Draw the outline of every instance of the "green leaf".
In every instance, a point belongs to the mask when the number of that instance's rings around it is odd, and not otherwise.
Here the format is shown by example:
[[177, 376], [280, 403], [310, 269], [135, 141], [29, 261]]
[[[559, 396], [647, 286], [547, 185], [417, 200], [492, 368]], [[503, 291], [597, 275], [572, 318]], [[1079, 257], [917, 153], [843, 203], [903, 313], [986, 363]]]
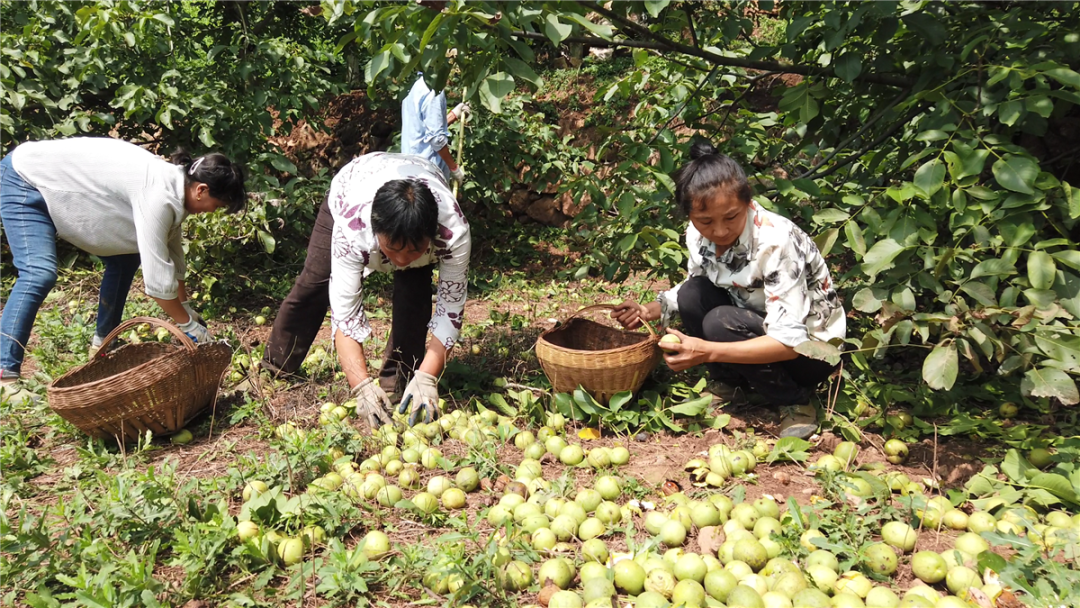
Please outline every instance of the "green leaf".
[[1044, 74], [1056, 80], [1061, 84], [1080, 89], [1080, 73], [1066, 67], [1058, 67], [1043, 71]]
[[862, 60], [858, 53], [851, 52], [847, 52], [834, 62], [834, 69], [837, 75], [842, 79], [850, 83], [854, 81], [861, 72], [862, 66]]
[[881, 309], [883, 303], [873, 293], [870, 288], [863, 288], [854, 295], [852, 302], [853, 306], [859, 311], [867, 313], [874, 313]]
[[1000, 259], [987, 259], [979, 263], [971, 272], [970, 278], [975, 279], [984, 276], [1006, 276], [1017, 273], [1014, 264]]
[[840, 362], [841, 352], [837, 347], [830, 343], [817, 340], [807, 340], [794, 347], [795, 352], [813, 359], [824, 361], [831, 365], [835, 365]]
[[810, 95], [807, 83], [803, 82], [793, 87], [788, 88], [784, 93], [778, 105], [779, 109], [784, 112], [798, 113], [800, 122], [807, 123], [819, 114], [819, 109], [817, 101]]
[[557, 14], [552, 12], [548, 12], [545, 17], [544, 33], [551, 41], [556, 46], [560, 45], [563, 40], [571, 35], [573, 29], [571, 25], [561, 23], [558, 18]]
[[818, 212], [813, 215], [813, 221], [818, 224], [828, 224], [840, 222], [847, 220], [850, 216], [850, 214], [835, 208], [828, 208]]
[[1008, 126], [1013, 126], [1019, 119], [1024, 111], [1024, 104], [1019, 100], [1009, 100], [998, 105], [998, 119], [1004, 124]]
[[696, 399], [684, 402], [673, 406], [669, 408], [672, 413], [688, 417], [693, 417], [698, 416], [704, 412], [712, 402], [712, 395], [705, 395]]
[[808, 450], [812, 447], [812, 444], [805, 440], [794, 437], [785, 437], [778, 440], [765, 460], [770, 464], [779, 460], [789, 460], [795, 462], [801, 462], [806, 460], [809, 456]]
[[1059, 368], [1080, 372], [1080, 336], [1064, 331], [1056, 331], [1052, 328], [1040, 328], [1035, 334], [1034, 338], [1036, 343], [1046, 356], [1061, 364]]
[[505, 72], [499, 72], [489, 76], [482, 81], [478, 89], [483, 104], [491, 111], [496, 114], [501, 113], [501, 103], [503, 98], [513, 91], [514, 87], [514, 78]]
[[1076, 504], [1080, 499], [1068, 479], [1061, 475], [1051, 473], [1041, 472], [1034, 475], [1028, 482], [1028, 486], [1038, 488], [1044, 489], [1060, 499]]
[[864, 256], [866, 252], [866, 245], [864, 235], [861, 227], [854, 221], [845, 223], [844, 228], [847, 238], [847, 243], [851, 250], [860, 256]]
[[1057, 270], [1053, 259], [1049, 254], [1044, 251], [1033, 251], [1028, 256], [1027, 265], [1028, 279], [1032, 287], [1036, 289], [1050, 289], [1055, 281]]
[[1075, 383], [1070, 376], [1061, 370], [1043, 367], [1044, 368], [1034, 368], [1027, 371], [1021, 384], [1021, 391], [1026, 396], [1056, 398], [1066, 405], [1072, 405], [1080, 402], [1080, 394]]
[[992, 307], [998, 304], [994, 291], [987, 285], [981, 282], [975, 281], [970, 281], [961, 285], [960, 289], [971, 296], [980, 303], [986, 306]]
[[502, 58], [509, 71], [515, 78], [519, 78], [538, 88], [543, 85], [543, 79], [527, 64], [516, 58], [507, 56]]
[[602, 38], [611, 39], [613, 31], [610, 25], [594, 23], [582, 15], [575, 13], [566, 13], [563, 16], [576, 22], [592, 32], [594, 34]]
[[622, 391], [617, 393], [610, 398], [608, 406], [612, 412], [618, 412], [621, 408], [632, 400], [633, 395], [631, 391]]
[[1036, 472], [1038, 469], [1030, 464], [1016, 449], [1009, 449], [1001, 464], [1001, 470], [1012, 482], [1025, 483], [1028, 471]]
[[958, 180], [970, 176], [976, 176], [981, 174], [985, 165], [985, 162], [989, 155], [989, 150], [985, 149], [973, 149], [960, 141], [953, 141], [952, 146], [960, 161], [960, 165], [957, 169], [952, 170], [954, 179]]
[[927, 385], [936, 390], [950, 390], [954, 384], [958, 373], [958, 356], [954, 342], [945, 346], [937, 345], [926, 358], [923, 363], [922, 376]]
[[1038, 164], [1028, 158], [1015, 155], [1011, 155], [1006, 158], [1000, 159], [993, 164], [992, 169], [996, 181], [1003, 187], [1009, 190], [1026, 194], [1034, 194], [1033, 186], [1039, 172]]
[[869, 275], [874, 276], [882, 271], [892, 267], [893, 262], [898, 255], [906, 249], [906, 248], [890, 238], [881, 240], [874, 244], [864, 257], [864, 263], [861, 265], [864, 272]]
[[996, 573], [1000, 573], [1004, 572], [1008, 565], [1005, 559], [992, 551], [987, 550], [980, 553], [977, 557], [978, 571], [983, 572], [988, 569]]
[[1080, 270], [1080, 251], [1074, 250], [1068, 250], [1064, 251], [1056, 252], [1050, 255], [1056, 260], [1074, 269]]
[[916, 171], [913, 182], [917, 189], [923, 193], [927, 199], [942, 188], [946, 171], [945, 165], [938, 159], [934, 159], [924, 164]]
[[644, 5], [651, 17], [656, 18], [659, 16], [660, 12], [670, 4], [670, 0], [645, 0]]
[[819, 251], [822, 256], [828, 256], [838, 237], [840, 229], [832, 228], [816, 236], [813, 240]]
[[297, 174], [298, 170], [294, 163], [293, 163], [287, 158], [283, 156], [274, 154], [276, 155], [270, 155], [269, 159], [272, 166], [279, 171], [284, 173]]
[[1080, 218], [1080, 188], [1074, 188], [1067, 182], [1063, 182], [1062, 187], [1065, 194], [1067, 208], [1069, 209], [1069, 217], [1072, 219]]

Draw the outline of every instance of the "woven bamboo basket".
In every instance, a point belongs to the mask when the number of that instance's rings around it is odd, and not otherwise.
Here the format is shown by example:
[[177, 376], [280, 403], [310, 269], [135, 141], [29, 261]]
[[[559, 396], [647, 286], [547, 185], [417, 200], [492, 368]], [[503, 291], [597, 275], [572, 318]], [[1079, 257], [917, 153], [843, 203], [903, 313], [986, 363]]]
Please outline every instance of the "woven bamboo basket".
[[542, 333], [536, 344], [537, 357], [556, 392], [572, 392], [580, 385], [600, 403], [606, 404], [612, 395], [628, 390], [636, 393], [659, 360], [658, 336], [648, 323], [644, 323], [648, 333], [624, 330], [582, 318], [583, 313], [603, 309], [612, 310], [614, 306], [601, 304], [582, 308], [563, 324]]
[[[115, 437], [118, 441], [135, 440], [147, 431], [157, 434], [170, 434], [180, 430], [195, 416], [215, 403], [220, 382], [231, 361], [231, 348], [225, 343], [197, 344], [172, 324], [148, 317], [136, 317], [122, 323], [105, 338], [97, 356], [88, 363], [72, 370], [52, 382], [48, 389], [49, 406], [59, 415], [89, 435], [101, 438]], [[152, 342], [126, 345], [110, 353], [107, 348], [122, 332], [143, 323], [164, 327], [176, 337], [180, 345]]]

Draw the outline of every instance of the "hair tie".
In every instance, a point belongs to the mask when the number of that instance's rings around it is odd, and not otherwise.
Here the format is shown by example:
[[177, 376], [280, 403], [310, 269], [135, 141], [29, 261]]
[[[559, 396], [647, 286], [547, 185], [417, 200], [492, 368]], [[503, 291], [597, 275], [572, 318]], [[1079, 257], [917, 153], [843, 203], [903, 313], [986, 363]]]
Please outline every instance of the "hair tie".
[[197, 170], [202, 163], [206, 157], [200, 157], [194, 161], [188, 170], [188, 175], [194, 175]]

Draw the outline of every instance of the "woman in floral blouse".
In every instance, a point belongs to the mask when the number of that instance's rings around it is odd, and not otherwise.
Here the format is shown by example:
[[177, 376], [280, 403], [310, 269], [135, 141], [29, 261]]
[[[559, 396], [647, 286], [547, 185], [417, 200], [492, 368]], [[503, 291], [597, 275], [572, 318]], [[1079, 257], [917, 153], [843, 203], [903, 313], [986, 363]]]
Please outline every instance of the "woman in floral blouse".
[[846, 334], [845, 314], [826, 265], [813, 240], [789, 220], [755, 204], [744, 171], [730, 158], [717, 152], [709, 142], [697, 142], [691, 147], [691, 161], [675, 174], [677, 204], [691, 219], [687, 229], [688, 277], [647, 305], [627, 300], [616, 307], [611, 316], [631, 330], [645, 321], [661, 320], [665, 327], [675, 312], [681, 317], [685, 333], [669, 329], [682, 343], [666, 345], [665, 361], [675, 372], [706, 363], [715, 384], [714, 395], [731, 400], [741, 389], [758, 395], [770, 404], [782, 407], [781, 436], [809, 437], [817, 430], [815, 408], [808, 402], [813, 388], [831, 374], [836, 367], [795, 353], [795, 347], [804, 341], [843, 339]]
[[[400, 414], [412, 405], [411, 422], [438, 417], [438, 378], [462, 325], [471, 242], [470, 228], [438, 167], [417, 156], [379, 152], [357, 157], [335, 176], [312, 233], [304, 269], [280, 309], [267, 346], [267, 366], [275, 370], [285, 363], [295, 370], [316, 335], [329, 304], [333, 336], [343, 371], [357, 401], [357, 409], [373, 429], [390, 422], [390, 394], [401, 394]], [[391, 331], [378, 380], [369, 376], [363, 345], [372, 332], [363, 307], [363, 280], [373, 272], [392, 272], [394, 279]], [[436, 304], [432, 316], [431, 287], [435, 265], [439, 268]], [[424, 344], [430, 328], [432, 337]]]

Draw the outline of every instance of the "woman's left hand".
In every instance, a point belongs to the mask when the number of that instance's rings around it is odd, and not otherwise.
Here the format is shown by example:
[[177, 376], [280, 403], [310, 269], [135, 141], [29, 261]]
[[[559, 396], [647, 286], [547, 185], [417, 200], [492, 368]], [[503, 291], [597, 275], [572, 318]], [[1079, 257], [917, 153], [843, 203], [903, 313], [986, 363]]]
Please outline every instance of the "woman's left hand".
[[664, 351], [664, 359], [668, 366], [674, 371], [678, 372], [702, 364], [709, 362], [709, 342], [704, 340], [686, 335], [676, 330], [668, 328], [668, 334], [678, 336], [680, 343], [666, 342], [661, 347]]

